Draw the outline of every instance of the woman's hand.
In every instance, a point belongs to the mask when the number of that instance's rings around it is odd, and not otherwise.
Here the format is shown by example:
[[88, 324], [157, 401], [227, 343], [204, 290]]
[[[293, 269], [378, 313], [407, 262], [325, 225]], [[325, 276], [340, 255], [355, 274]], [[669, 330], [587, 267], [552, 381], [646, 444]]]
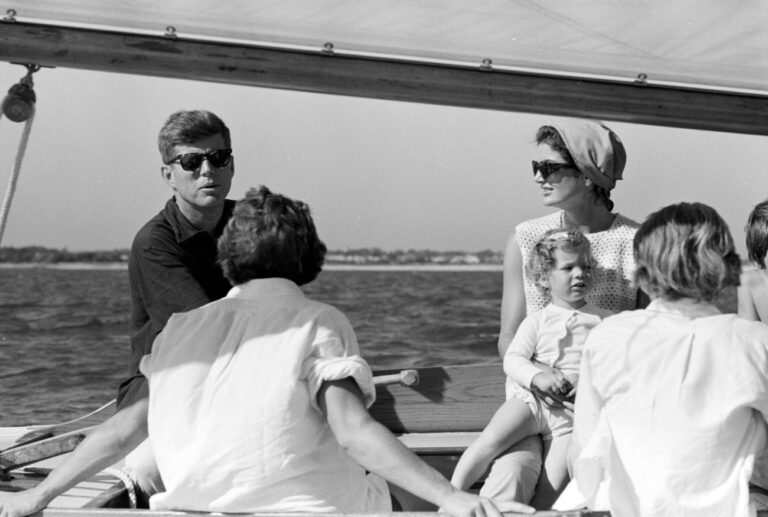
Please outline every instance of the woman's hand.
[[525, 514], [531, 514], [535, 512], [535, 509], [525, 504], [514, 502], [501, 503], [498, 508], [491, 500], [466, 492], [456, 490], [452, 495], [448, 497], [439, 510], [440, 512], [449, 514], [454, 517], [501, 517], [501, 511]]
[[0, 493], [0, 517], [23, 517], [34, 513], [46, 507], [46, 503], [40, 498], [33, 489], [25, 491], [16, 493]]

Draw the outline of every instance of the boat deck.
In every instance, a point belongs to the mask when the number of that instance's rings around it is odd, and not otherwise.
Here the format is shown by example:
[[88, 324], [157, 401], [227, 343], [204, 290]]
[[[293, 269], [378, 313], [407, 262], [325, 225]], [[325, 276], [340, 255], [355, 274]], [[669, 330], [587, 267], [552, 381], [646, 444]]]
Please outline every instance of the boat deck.
[[[504, 399], [504, 377], [500, 363], [479, 365], [427, 368], [419, 369], [419, 383], [409, 385], [377, 381], [377, 401], [371, 409], [371, 414], [396, 434], [404, 444], [448, 478], [451, 474], [461, 454], [483, 428]], [[104, 471], [55, 499], [42, 513], [42, 517], [136, 517], [145, 513], [154, 517], [178, 517], [188, 513], [127, 509], [127, 492], [121, 480], [110, 472]], [[0, 481], [0, 491], [17, 491], [32, 487], [63, 459], [63, 455], [26, 465], [10, 471], [10, 479]], [[392, 492], [407, 511], [384, 514], [388, 517], [400, 517], [437, 515], [433, 505], [398, 490]], [[17, 439], [34, 428], [15, 427], [11, 428], [0, 428], [0, 452], [14, 444]], [[577, 511], [560, 512], [542, 511], [535, 514], [539, 517], [609, 517], [609, 512]], [[401, 372], [376, 372], [391, 379]], [[768, 517], [768, 512], [759, 511], [758, 517]], [[263, 516], [272, 515], [286, 517], [286, 514], [257, 514]], [[102, 414], [98, 418], [103, 419], [109, 415]], [[59, 432], [72, 430], [64, 427]], [[354, 514], [342, 514], [349, 517]]]

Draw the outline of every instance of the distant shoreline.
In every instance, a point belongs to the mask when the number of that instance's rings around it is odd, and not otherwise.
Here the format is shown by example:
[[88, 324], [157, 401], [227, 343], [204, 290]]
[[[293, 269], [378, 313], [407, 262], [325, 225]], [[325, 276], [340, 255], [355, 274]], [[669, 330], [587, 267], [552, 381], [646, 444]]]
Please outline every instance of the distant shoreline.
[[[473, 271], [502, 271], [502, 264], [442, 265], [430, 264], [328, 264], [322, 268], [326, 271], [420, 271], [441, 272], [462, 271], [466, 272]], [[30, 268], [65, 270], [127, 270], [127, 262], [106, 262], [102, 263], [80, 262], [66, 262], [64, 263], [0, 263], [0, 269], [32, 269]]]

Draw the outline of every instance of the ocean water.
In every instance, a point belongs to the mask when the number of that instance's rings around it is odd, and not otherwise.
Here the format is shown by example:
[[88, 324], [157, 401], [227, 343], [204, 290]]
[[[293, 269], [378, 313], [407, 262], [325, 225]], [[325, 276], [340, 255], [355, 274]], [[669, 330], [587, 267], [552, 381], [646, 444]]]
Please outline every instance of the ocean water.
[[[118, 384], [125, 374], [129, 353], [128, 330], [130, 307], [126, 270], [27, 268], [0, 268], [0, 426], [56, 423], [85, 414], [113, 398]], [[304, 290], [312, 298], [335, 305], [347, 315], [356, 331], [363, 355], [375, 369], [481, 363], [496, 360], [502, 271], [330, 270], [323, 273]]]
[[[85, 414], [114, 398], [117, 386], [125, 374], [129, 353], [128, 329], [130, 308], [126, 270], [27, 268], [4, 268], [0, 269], [0, 426], [58, 423]], [[400, 368], [497, 362], [496, 342], [498, 333], [502, 280], [501, 270], [358, 270], [327, 270], [303, 289], [310, 297], [336, 306], [347, 315], [356, 331], [363, 355], [375, 369]], [[735, 290], [728, 290], [717, 303], [724, 312], [736, 312]]]

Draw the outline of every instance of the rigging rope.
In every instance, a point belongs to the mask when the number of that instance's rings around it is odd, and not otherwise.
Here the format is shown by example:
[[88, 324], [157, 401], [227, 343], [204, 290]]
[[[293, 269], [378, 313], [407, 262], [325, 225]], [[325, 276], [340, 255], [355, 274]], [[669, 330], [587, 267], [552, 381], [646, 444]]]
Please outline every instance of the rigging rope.
[[[25, 154], [35, 112], [33, 107], [32, 113], [25, 123], [15, 161], [13, 173], [12, 173], [0, 213], [0, 242], [1, 244], [12, 201], [15, 191], [20, 171], [23, 158]], [[0, 111], [0, 120], [3, 114]]]
[[127, 495], [129, 500], [129, 506], [132, 510], [137, 508], [137, 496], [136, 492], [137, 484], [131, 475], [126, 471], [116, 467], [108, 467], [104, 472], [121, 480], [127, 491]]

